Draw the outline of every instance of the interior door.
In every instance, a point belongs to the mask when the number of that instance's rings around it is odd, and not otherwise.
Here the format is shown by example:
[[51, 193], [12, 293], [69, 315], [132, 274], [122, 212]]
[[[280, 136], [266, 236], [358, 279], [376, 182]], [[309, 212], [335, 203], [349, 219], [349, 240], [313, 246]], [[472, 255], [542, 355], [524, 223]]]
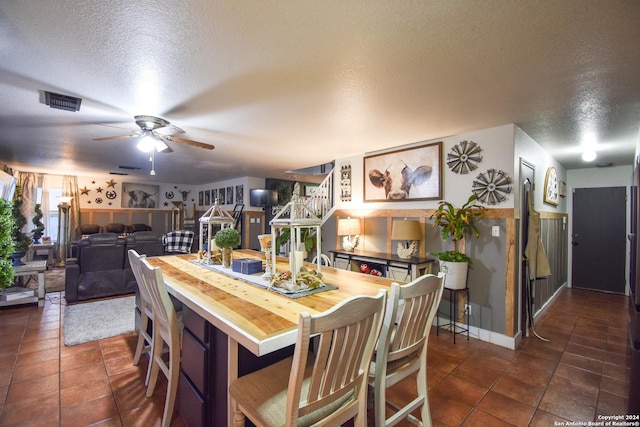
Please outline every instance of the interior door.
[[625, 294], [626, 228], [626, 187], [607, 187], [605, 188], [589, 188], [575, 189], [573, 193], [572, 262], [572, 287], [582, 288]]

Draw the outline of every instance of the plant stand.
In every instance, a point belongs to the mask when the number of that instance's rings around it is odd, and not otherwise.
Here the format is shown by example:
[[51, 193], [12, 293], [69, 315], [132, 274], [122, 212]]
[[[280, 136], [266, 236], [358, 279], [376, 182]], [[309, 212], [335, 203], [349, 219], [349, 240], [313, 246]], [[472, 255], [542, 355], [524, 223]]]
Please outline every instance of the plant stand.
[[[455, 289], [444, 287], [444, 291], [449, 291], [449, 323], [441, 325], [444, 328], [448, 327], [451, 333], [453, 333], [453, 343], [455, 344], [457, 334], [464, 334], [466, 331], [467, 339], [469, 341], [469, 313], [466, 309], [464, 316], [465, 322], [461, 326], [457, 320], [458, 306], [458, 293], [462, 292], [466, 292], [466, 300], [470, 302], [469, 293], [469, 288]], [[439, 323], [439, 314], [436, 317], [436, 334], [439, 335], [439, 328], [441, 327]]]

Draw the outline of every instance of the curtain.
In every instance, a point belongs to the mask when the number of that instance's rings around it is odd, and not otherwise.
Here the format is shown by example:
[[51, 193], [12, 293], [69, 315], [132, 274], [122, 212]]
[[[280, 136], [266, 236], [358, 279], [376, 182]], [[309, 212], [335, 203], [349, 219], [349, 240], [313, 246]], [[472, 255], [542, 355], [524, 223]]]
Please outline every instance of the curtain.
[[19, 172], [18, 177], [18, 184], [21, 188], [22, 202], [21, 211], [27, 221], [22, 230], [23, 233], [30, 235], [33, 225], [31, 221], [34, 215], [34, 211], [37, 197], [38, 179], [35, 173], [23, 172]]
[[50, 206], [49, 178], [48, 175], [44, 175], [42, 181], [42, 189], [41, 204], [41, 208], [43, 215], [42, 221], [45, 227], [44, 236], [52, 236], [52, 231], [57, 229], [57, 225], [51, 223]]
[[65, 175], [63, 176], [62, 193], [63, 196], [71, 196], [72, 198], [70, 204], [71, 206], [69, 210], [69, 236], [67, 236], [71, 241], [76, 240], [79, 236], [79, 220], [80, 216], [79, 201], [79, 197], [77, 177]]

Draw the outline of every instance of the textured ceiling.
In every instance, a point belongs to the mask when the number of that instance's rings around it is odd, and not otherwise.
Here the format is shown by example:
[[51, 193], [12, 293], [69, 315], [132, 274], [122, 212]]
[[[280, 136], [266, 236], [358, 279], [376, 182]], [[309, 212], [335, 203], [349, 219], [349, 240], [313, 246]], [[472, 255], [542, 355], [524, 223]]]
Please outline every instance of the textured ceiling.
[[[337, 158], [510, 123], [517, 124], [567, 168], [583, 168], [597, 163], [632, 164], [640, 120], [640, 1], [422, 1], [203, 1], [192, 0], [149, 1], [24, 0], [0, 2], [0, 140], [0, 161], [24, 170], [87, 174], [117, 171], [120, 165], [142, 168], [129, 173], [161, 182], [197, 184], [244, 176], [280, 177], [286, 171], [329, 162]], [[141, 114], [161, 116], [187, 132], [179, 136], [216, 146], [210, 151], [172, 142], [173, 153], [156, 155], [157, 177], [149, 177], [148, 156], [135, 149], [135, 139], [93, 141], [138, 130], [132, 116]], [[42, 103], [45, 89], [83, 98], [80, 112], [55, 111]], [[580, 144], [592, 138], [598, 142], [596, 161], [588, 165], [580, 160]]]

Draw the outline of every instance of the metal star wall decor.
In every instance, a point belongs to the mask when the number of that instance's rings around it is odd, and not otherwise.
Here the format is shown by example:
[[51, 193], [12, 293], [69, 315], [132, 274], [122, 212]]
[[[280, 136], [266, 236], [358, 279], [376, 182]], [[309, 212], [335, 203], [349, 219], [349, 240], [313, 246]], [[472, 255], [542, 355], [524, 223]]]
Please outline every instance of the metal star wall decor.
[[87, 189], [86, 184], [85, 187], [81, 189], [80, 190], [81, 195], [89, 195], [90, 189]]
[[474, 142], [464, 140], [452, 148], [451, 152], [447, 154], [447, 164], [452, 171], [456, 173], [465, 174], [477, 168], [476, 162], [477, 164], [482, 160], [482, 156], [478, 154], [482, 151], [481, 147]]
[[472, 187], [472, 191], [476, 196], [480, 202], [493, 205], [502, 202], [506, 199], [506, 195], [511, 192], [511, 180], [505, 172], [501, 170], [488, 169], [487, 172], [479, 174], [473, 182]]

